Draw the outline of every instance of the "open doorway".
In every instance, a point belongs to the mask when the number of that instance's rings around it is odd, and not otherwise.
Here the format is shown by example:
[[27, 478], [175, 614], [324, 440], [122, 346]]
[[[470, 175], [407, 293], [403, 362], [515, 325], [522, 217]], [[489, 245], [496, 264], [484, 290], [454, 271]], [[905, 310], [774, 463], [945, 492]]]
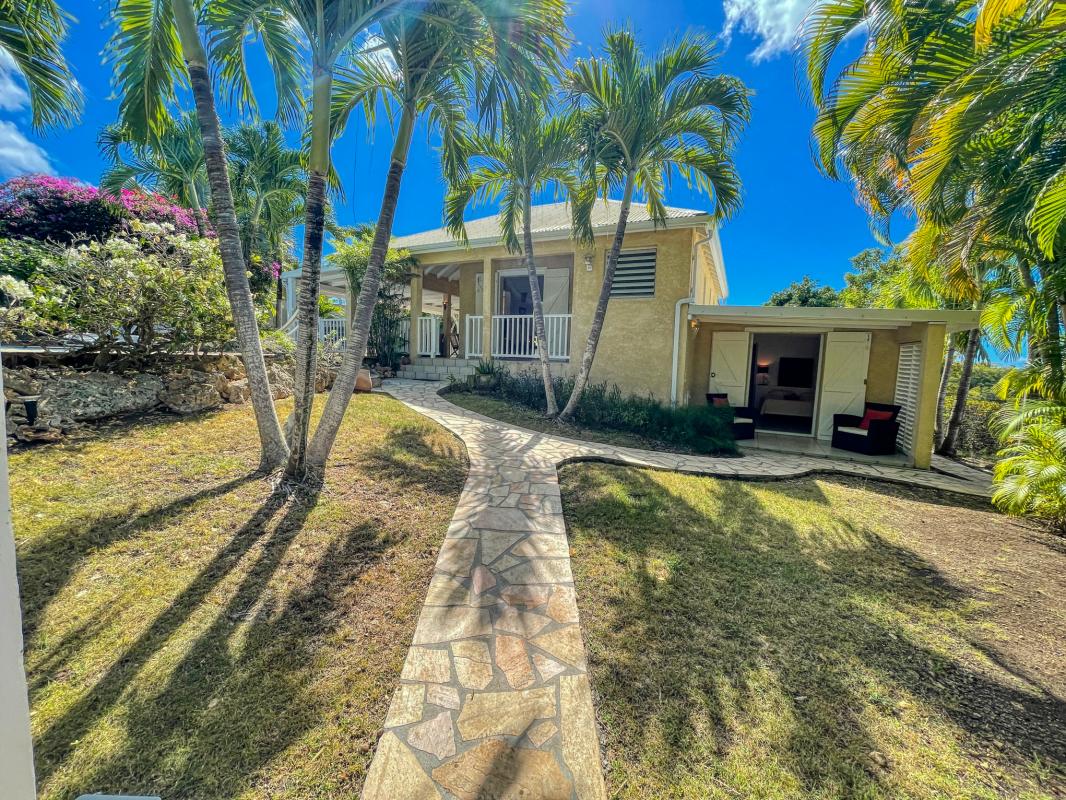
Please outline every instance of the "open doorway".
[[805, 435], [813, 434], [822, 341], [821, 334], [795, 334], [757, 333], [753, 336], [750, 396], [758, 430]]

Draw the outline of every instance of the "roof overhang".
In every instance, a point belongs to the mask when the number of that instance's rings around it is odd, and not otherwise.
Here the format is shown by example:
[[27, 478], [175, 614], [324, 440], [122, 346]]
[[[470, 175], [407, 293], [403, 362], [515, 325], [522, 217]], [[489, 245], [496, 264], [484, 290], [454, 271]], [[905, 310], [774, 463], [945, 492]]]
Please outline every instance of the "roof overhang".
[[[402, 236], [394, 240], [392, 246], [405, 249], [413, 255], [453, 251], [462, 252], [485, 247], [495, 247], [501, 245], [501, 239], [499, 235], [472, 239], [465, 244], [458, 241], [437, 242], [420, 245], [404, 245]], [[704, 227], [714, 224], [710, 215], [703, 214], [669, 219], [666, 225], [655, 226], [654, 220], [631, 222], [626, 226], [626, 233]], [[571, 233], [570, 228], [560, 228], [532, 232], [534, 241], [556, 241], [570, 239]], [[616, 223], [611, 223], [595, 226], [593, 232], [595, 236], [614, 235]]]
[[979, 328], [979, 312], [963, 310], [891, 309], [756, 306], [714, 306], [694, 305], [689, 307], [689, 318], [762, 330], [781, 329], [810, 329], [814, 330], [837, 329], [869, 330], [874, 329], [899, 329], [918, 323], [944, 324], [948, 333]]

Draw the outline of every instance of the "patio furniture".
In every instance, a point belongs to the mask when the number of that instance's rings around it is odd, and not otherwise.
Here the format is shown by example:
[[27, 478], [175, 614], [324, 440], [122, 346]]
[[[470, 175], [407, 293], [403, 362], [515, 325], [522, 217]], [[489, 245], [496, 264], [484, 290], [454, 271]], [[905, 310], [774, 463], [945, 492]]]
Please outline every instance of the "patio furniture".
[[735, 440], [750, 440], [755, 438], [755, 423], [753, 411], [748, 407], [732, 407], [729, 402], [728, 395], [724, 393], [706, 393], [708, 405], [720, 407], [731, 407], [733, 411], [733, 432]]
[[896, 445], [899, 429], [898, 416], [902, 406], [866, 402], [863, 416], [835, 414], [833, 420], [832, 447], [867, 455], [892, 455], [896, 453]]

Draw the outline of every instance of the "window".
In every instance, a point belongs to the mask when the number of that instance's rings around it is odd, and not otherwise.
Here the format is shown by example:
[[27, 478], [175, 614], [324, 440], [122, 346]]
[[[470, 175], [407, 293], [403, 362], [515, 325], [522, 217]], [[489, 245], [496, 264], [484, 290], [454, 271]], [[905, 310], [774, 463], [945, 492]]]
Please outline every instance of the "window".
[[620, 254], [612, 286], [611, 297], [653, 297], [655, 292], [656, 250], [642, 250], [640, 251], [624, 251]]

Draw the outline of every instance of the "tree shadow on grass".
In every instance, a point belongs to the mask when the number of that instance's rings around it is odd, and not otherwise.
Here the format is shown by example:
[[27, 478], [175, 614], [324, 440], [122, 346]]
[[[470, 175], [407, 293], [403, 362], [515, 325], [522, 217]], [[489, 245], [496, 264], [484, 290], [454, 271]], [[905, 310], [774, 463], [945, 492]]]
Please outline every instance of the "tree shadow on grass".
[[[261, 539], [273, 518], [286, 506], [288, 495], [274, 491], [193, 579], [181, 593], [113, 663], [86, 694], [74, 703], [37, 738], [35, 745], [38, 779], [43, 783], [70, 757], [79, 740], [120, 700], [146, 665], [167, 643], [173, 634], [207, 603], [209, 595], [237, 568], [243, 558]], [[277, 565], [276, 555], [284, 552], [283, 544], [291, 541], [314, 504], [315, 497], [306, 502], [290, 504], [289, 512], [277, 524], [267, 540], [263, 542], [263, 552], [243, 583], [238, 596], [245, 598], [263, 585]], [[158, 736], [163, 729], [156, 729], [152, 735]]]
[[[266, 587], [277, 572], [309, 508], [293, 509], [279, 524], [227, 604], [218, 609], [211, 624], [192, 642], [164, 685], [144, 696], [131, 699], [123, 722], [129, 735], [123, 748], [91, 770], [89, 786], [100, 789], [200, 798], [237, 796], [274, 757], [322, 721], [321, 711], [308, 695], [316, 668], [316, 650], [352, 611], [341, 602], [344, 588], [358, 579], [390, 545], [372, 525], [357, 526], [329, 546], [316, 563], [312, 577], [286, 597], [277, 597]], [[128, 764], [137, 763], [137, 780], [130, 779]]]
[[[42, 535], [19, 545], [18, 552], [18, 569], [22, 591], [24, 638], [30, 640], [34, 636], [43, 614], [52, 600], [63, 591], [81, 564], [97, 552], [102, 551], [119, 541], [133, 539], [144, 532], [162, 527], [179, 517], [199, 502], [221, 498], [259, 476], [253, 472], [208, 487], [129, 517], [125, 512], [100, 518], [95, 516], [90, 520], [76, 517]], [[83, 624], [83, 633], [74, 632], [68, 636], [83, 638], [89, 628]]]
[[[457, 473], [455, 463], [457, 457], [463, 461], [465, 467], [468, 463], [464, 446], [458, 438], [451, 436], [447, 446], [435, 440], [423, 423], [398, 424], [390, 429], [383, 445], [364, 452], [353, 454], [352, 460], [359, 469], [369, 475], [376, 475], [391, 482], [401, 490], [416, 487], [437, 494], [453, 495], [462, 485], [462, 481], [456, 484]], [[346, 466], [346, 460], [339, 460], [337, 466]], [[465, 481], [465, 468], [462, 472]]]
[[[716, 768], [734, 756], [733, 776], [747, 768], [735, 759], [750, 759], [747, 776], [792, 797], [797, 789], [812, 796], [891, 797], [897, 790], [892, 764], [873, 758], [892, 725], [872, 728], [872, 718], [897, 716], [907, 724], [909, 701], [916, 700], [949, 723], [942, 735], [955, 744], [955, 727], [986, 746], [1000, 766], [1016, 772], [1033, 759], [1052, 766], [1066, 763], [1063, 735], [1048, 734], [1047, 720], [1066, 718], [1063, 701], [1019, 680], [998, 679], [975, 667], [976, 659], [947, 655], [968, 644], [962, 636], [923, 623], [941, 614], [966, 616], [967, 591], [946, 581], [928, 561], [840, 514], [827, 514], [828, 500], [814, 481], [760, 484], [759, 494], [743, 482], [705, 480], [707, 495], [693, 506], [691, 493], [676, 494], [652, 472], [599, 466], [564, 472], [564, 503], [575, 542], [577, 587], [598, 703], [618, 781], [631, 790], [647, 770], [666, 776], [675, 789], [731, 775]], [[767, 491], [781, 498], [769, 507], [762, 498]], [[951, 648], [937, 646], [944, 635], [955, 638]], [[996, 785], [990, 770], [980, 780]]]

